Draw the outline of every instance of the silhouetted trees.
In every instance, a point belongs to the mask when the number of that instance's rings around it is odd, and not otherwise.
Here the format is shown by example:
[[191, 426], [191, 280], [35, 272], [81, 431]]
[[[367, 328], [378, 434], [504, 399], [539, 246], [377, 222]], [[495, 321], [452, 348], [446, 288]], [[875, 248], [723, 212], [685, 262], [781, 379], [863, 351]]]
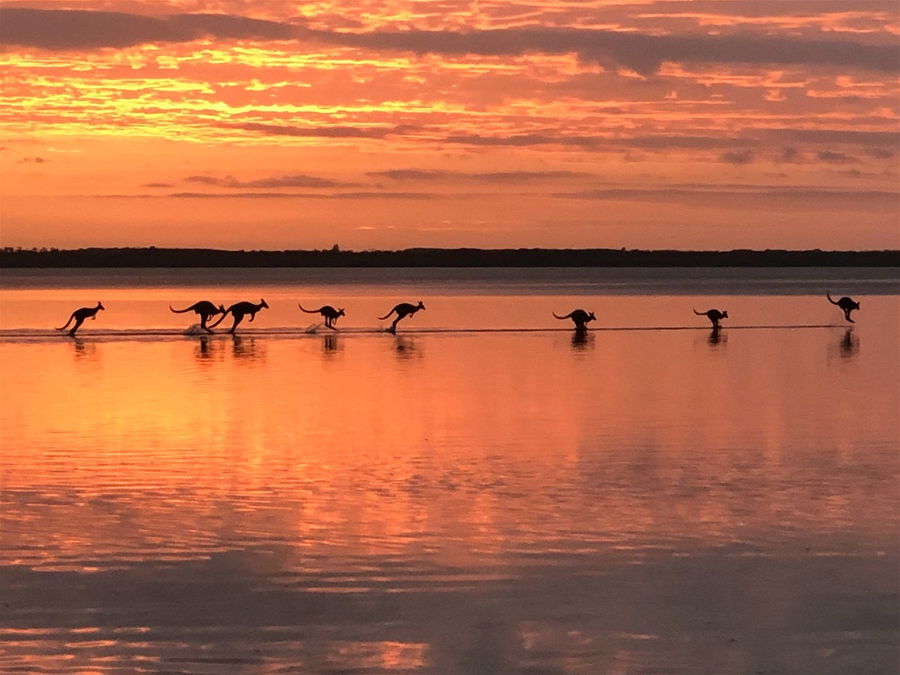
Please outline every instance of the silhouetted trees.
[[859, 266], [900, 266], [900, 250], [866, 251], [776, 250], [687, 251], [669, 250], [583, 249], [538, 249], [413, 248], [395, 251], [362, 251], [342, 250], [336, 244], [329, 250], [242, 251], [190, 248], [85, 248], [76, 250], [3, 248], [0, 252], [0, 265], [7, 268], [198, 267], [693, 267], [733, 266], [738, 267]]

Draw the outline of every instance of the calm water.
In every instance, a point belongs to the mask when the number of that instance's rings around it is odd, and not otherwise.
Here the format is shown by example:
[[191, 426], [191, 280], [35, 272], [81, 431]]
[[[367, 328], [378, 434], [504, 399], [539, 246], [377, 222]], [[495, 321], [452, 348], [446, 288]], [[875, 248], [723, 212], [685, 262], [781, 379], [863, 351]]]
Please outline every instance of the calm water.
[[[323, 281], [315, 270], [0, 273], [0, 672], [603, 673], [609, 672], [896, 673], [900, 632], [900, 272], [896, 270], [638, 271], [342, 270]], [[195, 319], [167, 311], [204, 298], [227, 304], [264, 297], [271, 306], [232, 336], [191, 337], [179, 333]], [[346, 306], [339, 333], [305, 332], [314, 317], [299, 314], [297, 304]], [[101, 300], [107, 308], [72, 340], [55, 333], [72, 309]], [[377, 332], [393, 303], [421, 299], [428, 309], [400, 323], [397, 337]], [[597, 328], [581, 340], [549, 313], [594, 309]], [[822, 295], [825, 289], [862, 300], [853, 326]], [[691, 307], [728, 309], [724, 330], [715, 336]]]

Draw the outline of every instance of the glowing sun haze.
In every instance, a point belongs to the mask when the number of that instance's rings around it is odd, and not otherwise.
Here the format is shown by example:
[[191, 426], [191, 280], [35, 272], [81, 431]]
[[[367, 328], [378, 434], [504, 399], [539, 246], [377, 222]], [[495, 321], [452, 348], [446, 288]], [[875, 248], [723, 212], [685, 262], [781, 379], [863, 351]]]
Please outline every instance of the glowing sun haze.
[[900, 247], [900, 202], [898, 198], [900, 14], [896, 0], [478, 0], [255, 2], [244, 0], [47, 0], [4, 4], [0, 11], [3, 75], [0, 144], [3, 245], [60, 247], [142, 245], [241, 248], [404, 248], [413, 246], [864, 249]]

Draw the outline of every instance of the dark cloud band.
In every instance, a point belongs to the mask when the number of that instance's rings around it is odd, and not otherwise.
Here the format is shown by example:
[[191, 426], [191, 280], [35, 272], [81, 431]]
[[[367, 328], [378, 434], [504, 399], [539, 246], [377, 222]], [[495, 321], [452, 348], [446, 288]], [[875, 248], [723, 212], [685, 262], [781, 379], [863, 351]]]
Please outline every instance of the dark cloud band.
[[879, 45], [833, 40], [810, 40], [797, 37], [791, 39], [758, 35], [654, 35], [588, 29], [542, 28], [536, 29], [504, 29], [466, 32], [422, 31], [351, 33], [332, 33], [310, 32], [311, 36], [330, 42], [372, 49], [393, 49], [425, 54], [504, 56], [532, 53], [577, 53], [582, 60], [596, 62], [612, 61], [641, 73], [652, 73], [665, 61], [686, 61], [703, 62], [856, 67], [887, 71], [897, 71], [900, 51], [895, 45]]
[[295, 29], [290, 25], [235, 16], [206, 14], [179, 14], [159, 18], [118, 12], [71, 10], [48, 10], [25, 8], [1, 8], [0, 13], [0, 43], [52, 50], [88, 50], [100, 48], [119, 48], [148, 43], [173, 42], [188, 42], [201, 38], [281, 40], [294, 37]]
[[694, 188], [662, 187], [652, 189], [636, 188], [604, 188], [554, 193], [553, 198], [572, 200], [646, 202], [667, 203], [684, 203], [729, 208], [752, 203], [762, 205], [777, 203], [782, 205], [791, 204], [805, 208], [819, 208], [823, 207], [895, 212], [900, 204], [900, 196], [896, 192], [879, 190], [847, 190], [816, 187], [744, 186], [737, 189], [731, 186], [719, 187], [713, 185]]
[[900, 51], [896, 44], [880, 44], [832, 39], [815, 39], [799, 36], [785, 37], [757, 34], [710, 35], [701, 33], [686, 35], [658, 35], [590, 29], [556, 28], [502, 29], [466, 31], [386, 31], [352, 32], [314, 31], [298, 25], [221, 14], [180, 14], [156, 17], [114, 12], [20, 8], [1, 8], [0, 13], [0, 43], [54, 50], [117, 48], [147, 43], [187, 42], [201, 38], [263, 40], [303, 40], [358, 48], [456, 56], [513, 56], [531, 53], [576, 53], [582, 60], [623, 66], [644, 74], [654, 72], [664, 61], [790, 65], [857, 68], [896, 72], [900, 63]]
[[354, 184], [340, 182], [319, 177], [302, 174], [291, 174], [252, 180], [239, 180], [231, 176], [222, 177], [199, 175], [186, 177], [185, 182], [232, 189], [251, 189], [292, 188], [329, 188], [349, 186]]
[[301, 127], [290, 125], [282, 125], [258, 123], [241, 123], [225, 125], [222, 127], [258, 133], [262, 135], [317, 138], [383, 138], [391, 134], [402, 133], [407, 129], [403, 127], [359, 127], [339, 126]]
[[503, 183], [515, 184], [536, 181], [577, 178], [592, 175], [587, 173], [567, 171], [517, 171], [495, 172], [464, 172], [440, 170], [404, 169], [386, 170], [387, 171], [368, 172], [367, 175], [378, 178], [387, 178], [398, 182], [407, 181], [465, 181]]

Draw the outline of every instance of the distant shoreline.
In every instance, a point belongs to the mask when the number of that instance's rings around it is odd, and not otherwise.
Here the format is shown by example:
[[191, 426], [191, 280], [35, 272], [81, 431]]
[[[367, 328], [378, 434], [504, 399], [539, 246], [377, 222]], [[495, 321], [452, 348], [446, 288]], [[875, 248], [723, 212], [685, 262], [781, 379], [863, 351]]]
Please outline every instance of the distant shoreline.
[[750, 250], [704, 251], [600, 249], [536, 249], [415, 248], [393, 251], [309, 250], [248, 251], [190, 248], [146, 248], [20, 249], [0, 249], [0, 267], [13, 269], [36, 268], [247, 268], [336, 267], [359, 268], [445, 267], [466, 268], [491, 267], [856, 267], [900, 267], [900, 250], [838, 251], [806, 250]]

